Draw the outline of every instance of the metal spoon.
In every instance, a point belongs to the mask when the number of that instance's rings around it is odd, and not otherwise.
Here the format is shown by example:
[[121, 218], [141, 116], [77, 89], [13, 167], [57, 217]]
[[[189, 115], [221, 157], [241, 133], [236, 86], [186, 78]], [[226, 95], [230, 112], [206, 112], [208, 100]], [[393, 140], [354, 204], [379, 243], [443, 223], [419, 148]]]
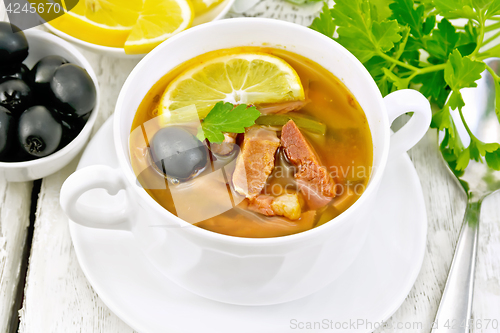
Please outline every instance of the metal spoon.
[[[480, 212], [483, 199], [494, 192], [500, 189], [500, 172], [489, 169], [485, 163], [471, 161], [467, 167], [464, 174], [457, 179], [467, 195], [468, 201], [464, 219], [446, 284], [433, 325], [432, 333], [443, 332], [452, 333], [462, 333], [469, 332], [472, 307], [474, 279], [477, 251]], [[493, 79], [489, 73], [485, 72], [473, 92], [477, 100], [476, 107], [476, 112], [471, 112], [467, 114], [466, 120], [475, 136], [486, 142], [499, 142], [499, 123], [494, 110], [495, 89]], [[496, 58], [486, 61], [488, 65], [494, 69], [496, 73], [500, 73], [500, 58]], [[462, 124], [458, 118], [455, 123]], [[468, 113], [464, 111], [464, 116]]]

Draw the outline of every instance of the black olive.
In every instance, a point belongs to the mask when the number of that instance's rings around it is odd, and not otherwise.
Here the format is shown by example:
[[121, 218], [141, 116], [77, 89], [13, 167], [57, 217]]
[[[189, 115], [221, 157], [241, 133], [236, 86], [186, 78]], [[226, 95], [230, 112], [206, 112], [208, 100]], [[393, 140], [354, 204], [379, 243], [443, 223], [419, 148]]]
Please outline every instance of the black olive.
[[28, 43], [24, 34], [19, 28], [6, 22], [0, 22], [0, 67], [8, 67], [16, 65], [21, 64], [24, 59], [28, 56]]
[[51, 111], [44, 106], [33, 106], [22, 113], [18, 126], [18, 138], [21, 148], [28, 154], [35, 157], [44, 157], [56, 151], [60, 144], [62, 136], [62, 125], [54, 116]]
[[81, 117], [74, 113], [68, 113], [66, 110], [62, 109], [60, 105], [56, 107], [52, 107], [52, 111], [57, 115], [58, 119], [63, 120], [67, 122], [72, 124], [80, 121]]
[[14, 135], [15, 131], [15, 120], [7, 109], [1, 106], [0, 107], [0, 159], [6, 156], [11, 148], [15, 139]]
[[23, 64], [19, 64], [21, 65], [17, 65], [7, 68], [0, 68], [0, 82], [1, 82], [12, 79], [20, 79], [24, 81], [29, 84], [31, 80], [30, 76], [30, 72], [27, 66]]
[[32, 95], [31, 90], [27, 84], [23, 80], [17, 79], [12, 79], [0, 83], [0, 105], [6, 108], [12, 112], [14, 116], [19, 116], [22, 111], [31, 106], [32, 100]]
[[69, 144], [72, 140], [76, 138], [83, 128], [86, 122], [87, 121], [81, 118], [77, 118], [72, 121], [62, 120], [61, 121], [63, 131], [62, 132], [62, 136], [59, 148], [60, 149], [64, 147]]
[[171, 126], [161, 129], [154, 135], [152, 141], [150, 142], [151, 156], [158, 169], [162, 170], [166, 175], [179, 180], [186, 180], [195, 175], [206, 166], [208, 159], [208, 154], [207, 149], [200, 140], [183, 128]]
[[31, 71], [32, 80], [35, 93], [38, 97], [42, 98], [46, 98], [48, 93], [50, 93], [50, 83], [53, 77], [56, 70], [62, 65], [68, 63], [68, 61], [62, 57], [55, 55], [50, 55], [52, 56], [47, 56], [38, 61]]
[[96, 89], [90, 76], [85, 69], [73, 64], [64, 64], [57, 68], [54, 74], [50, 84], [56, 108], [65, 112], [75, 114], [78, 116], [82, 116], [88, 113], [94, 108], [96, 101]]

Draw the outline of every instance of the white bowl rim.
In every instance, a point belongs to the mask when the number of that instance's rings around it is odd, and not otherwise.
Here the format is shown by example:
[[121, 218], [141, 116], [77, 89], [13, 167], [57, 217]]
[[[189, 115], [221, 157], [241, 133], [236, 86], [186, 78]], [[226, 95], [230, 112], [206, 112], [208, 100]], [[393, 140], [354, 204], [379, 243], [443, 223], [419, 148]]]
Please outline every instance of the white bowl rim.
[[[198, 227], [192, 228], [192, 224], [181, 219], [164, 208], [158, 203], [142, 188], [137, 187], [132, 190], [159, 215], [167, 214], [184, 230], [197, 236], [229, 244], [262, 246], [304, 241], [341, 223], [346, 223], [356, 210], [371, 196], [375, 196], [388, 160], [390, 141], [390, 126], [388, 116], [383, 116], [381, 124], [385, 129], [383, 141], [385, 147], [380, 151], [381, 159], [376, 171], [370, 178], [366, 189], [355, 203], [335, 218], [319, 226], [294, 234], [279, 237], [257, 238], [249, 238], [222, 234]], [[120, 128], [121, 116], [120, 111], [124, 92], [129, 90], [133, 85], [134, 78], [147, 64], [150, 58], [154, 57], [170, 44], [187, 35], [196, 34], [198, 30], [205, 29], [209, 26], [215, 26], [248, 23], [257, 24], [271, 24], [280, 25], [286, 29], [299, 29], [315, 35], [326, 43], [333, 43], [344, 56], [352, 61], [358, 71], [369, 83], [374, 94], [378, 96], [378, 109], [387, 110], [379, 89], [368, 71], [356, 57], [341, 45], [332, 39], [312, 29], [290, 22], [266, 18], [251, 18], [243, 17], [210, 22], [189, 29], [166, 40], [142, 59], [131, 72], [123, 85], [117, 100], [113, 122], [114, 142], [120, 169], [128, 184], [134, 184], [136, 177], [126, 156], [120, 153], [123, 149], [120, 137]]]
[[49, 40], [57, 44], [71, 53], [81, 63], [92, 79], [96, 89], [96, 105], [92, 111], [89, 118], [80, 132], [72, 141], [62, 148], [50, 155], [33, 160], [18, 162], [0, 162], [0, 168], [7, 170], [8, 169], [24, 168], [33, 167], [42, 164], [51, 162], [66, 154], [74, 148], [77, 144], [87, 133], [91, 131], [98, 115], [100, 100], [100, 95], [98, 81], [94, 71], [87, 59], [72, 45], [68, 42], [59, 37], [47, 32], [33, 28], [23, 31], [26, 35]]
[[[43, 24], [48, 30], [57, 35], [82, 47], [93, 50], [98, 52], [107, 53], [119, 57], [123, 57], [132, 59], [135, 58], [142, 58], [147, 54], [129, 54], [125, 53], [124, 48], [116, 47], [105, 46], [84, 41], [55, 28], [48, 21]], [[229, 0], [226, 6], [222, 10], [212, 21], [216, 21], [221, 19], [227, 14], [234, 4], [235, 0]], [[192, 26], [185, 30], [187, 30], [196, 26]]]

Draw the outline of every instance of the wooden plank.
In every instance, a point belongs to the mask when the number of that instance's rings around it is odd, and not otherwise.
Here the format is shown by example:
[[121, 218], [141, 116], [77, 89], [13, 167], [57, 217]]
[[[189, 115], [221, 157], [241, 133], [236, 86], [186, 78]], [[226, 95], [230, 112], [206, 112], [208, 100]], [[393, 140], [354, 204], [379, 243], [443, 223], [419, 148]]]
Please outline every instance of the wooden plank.
[[77, 164], [77, 160], [57, 174], [45, 178], [42, 184], [36, 215], [35, 230], [33, 240], [25, 291], [25, 298], [23, 307], [19, 314], [21, 322], [19, 332], [31, 333], [48, 332], [60, 333], [81, 332], [103, 332], [124, 333], [133, 332], [120, 319], [110, 312], [102, 302], [89, 284], [79, 266], [69, 233], [68, 221], [59, 204], [59, 194], [60, 188], [65, 179], [73, 172]]
[[479, 236], [478, 257], [476, 272], [475, 288], [473, 304], [473, 317], [475, 322], [472, 333], [496, 333], [500, 332], [500, 204], [500, 193], [496, 193], [485, 200], [481, 213], [481, 220]]
[[[134, 332], [109, 310], [102, 302], [89, 284], [79, 266], [70, 237], [67, 218], [59, 206], [59, 193], [63, 182], [76, 168], [78, 158], [57, 174], [47, 177], [43, 181], [36, 214], [35, 228], [25, 290], [25, 297], [22, 310], [20, 312], [20, 333], [59, 332], [64, 333], [77, 332], [102, 332], [125, 333]], [[124, 81], [138, 61], [112, 58], [95, 54], [91, 52], [82, 51], [92, 65], [99, 80], [101, 97], [100, 113], [93, 132], [95, 133], [105, 120], [113, 113], [116, 100]]]
[[19, 283], [21, 266], [29, 222], [32, 182], [16, 183], [8, 183], [4, 179], [0, 179], [0, 332], [9, 332], [12, 324], [12, 311], [18, 311], [13, 307], [16, 303], [17, 288]]
[[[30, 210], [32, 182], [16, 183], [8, 183], [4, 179], [0, 179], [0, 332], [9, 332], [16, 323], [11, 321], [13, 317], [12, 312], [17, 310], [14, 306], [17, 306], [16, 299], [19, 281], [22, 277], [20, 275], [24, 249], [25, 249]], [[3, 2], [0, 2], [0, 21], [8, 21], [8, 19]]]

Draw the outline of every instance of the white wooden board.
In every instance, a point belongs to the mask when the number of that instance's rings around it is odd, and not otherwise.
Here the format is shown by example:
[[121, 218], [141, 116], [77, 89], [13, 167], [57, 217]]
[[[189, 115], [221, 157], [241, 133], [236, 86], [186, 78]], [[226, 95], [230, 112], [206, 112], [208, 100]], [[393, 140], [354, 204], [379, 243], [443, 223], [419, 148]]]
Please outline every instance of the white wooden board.
[[[128, 333], [133, 331], [107, 309], [85, 279], [76, 259], [69, 234], [67, 221], [58, 204], [59, 191], [64, 179], [76, 168], [76, 160], [62, 172], [44, 179], [39, 200], [23, 308], [20, 314], [21, 323], [20, 332], [25, 333], [49, 332], [54, 333], [90, 332], [109, 333]], [[424, 139], [409, 153], [419, 173], [425, 196], [429, 223], [429, 233], [425, 258], [421, 272], [410, 294], [401, 307], [387, 323], [387, 327], [376, 332], [428, 332], [426, 328], [433, 320], [445, 282], [465, 207], [465, 197], [454, 182], [441, 161], [436, 145], [436, 133], [431, 129]], [[500, 230], [498, 218], [500, 214], [499, 194], [485, 202], [482, 216], [474, 309], [473, 314], [475, 319], [495, 319], [500, 321]], [[109, 58], [84, 51], [99, 77], [103, 99], [96, 130], [112, 112], [121, 86], [136, 61]], [[321, 4], [315, 4], [300, 9], [281, 0], [261, 0], [255, 7], [242, 14], [229, 13], [227, 17], [246, 16], [270, 17], [309, 25]], [[15, 190], [8, 190], [10, 201], [20, 203], [29, 191], [30, 185], [26, 183]], [[1, 317], [4, 303], [4, 276], [6, 270], [0, 266]], [[11, 246], [20, 246], [24, 228], [10, 234], [12, 239], [18, 239]], [[0, 204], [1, 223], [0, 236], [3, 229], [5, 198]], [[477, 329], [473, 332], [500, 332], [498, 329]], [[0, 200], [6, 192], [0, 183]], [[4, 265], [4, 260], [0, 251], [0, 265]], [[15, 275], [9, 270], [10, 276]]]
[[20, 183], [8, 183], [4, 180], [0, 180], [0, 332], [7, 332], [12, 322], [12, 313], [18, 286], [23, 252], [26, 240], [27, 230], [29, 223], [30, 203], [32, 182]]

